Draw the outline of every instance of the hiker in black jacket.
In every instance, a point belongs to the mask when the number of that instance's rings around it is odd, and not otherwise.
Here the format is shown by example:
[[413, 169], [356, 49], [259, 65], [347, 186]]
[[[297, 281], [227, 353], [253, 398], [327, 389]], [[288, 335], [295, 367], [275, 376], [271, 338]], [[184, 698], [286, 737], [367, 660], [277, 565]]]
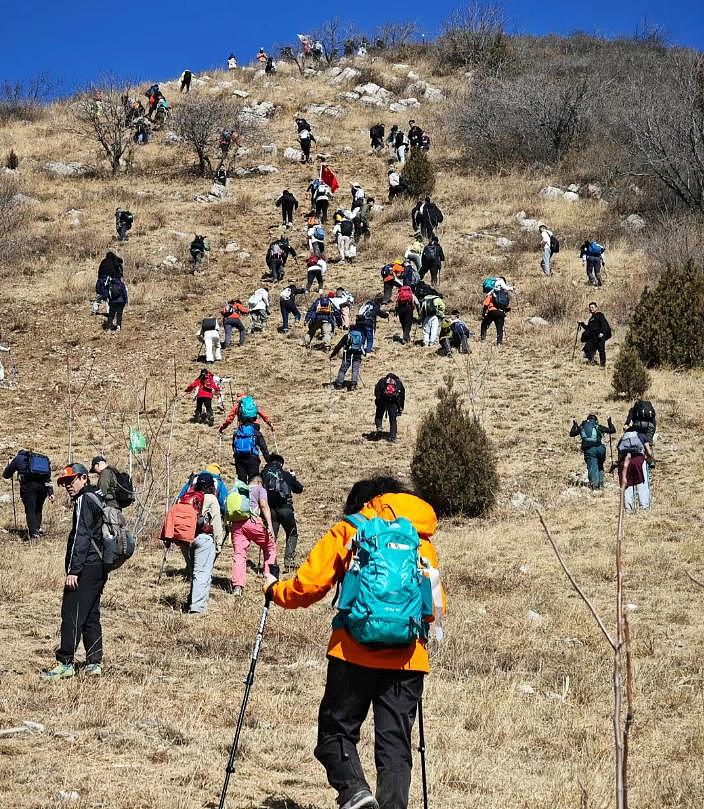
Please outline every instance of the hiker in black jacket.
[[429, 271], [432, 285], [438, 284], [438, 278], [445, 256], [441, 245], [437, 236], [433, 236], [430, 240], [430, 243], [424, 247], [421, 258], [421, 264], [420, 277], [422, 280]]
[[422, 200], [420, 200], [411, 212], [412, 226], [414, 230], [419, 230], [423, 238], [429, 241], [435, 234], [435, 229], [443, 220], [443, 214], [439, 207], [427, 196]]
[[63, 474], [57, 479], [57, 485], [65, 487], [73, 503], [73, 521], [67, 544], [65, 559], [66, 576], [61, 611], [61, 642], [56, 654], [57, 666], [41, 674], [42, 679], [52, 681], [71, 677], [75, 675], [74, 655], [82, 638], [86, 657], [85, 674], [96, 676], [101, 674], [103, 649], [100, 616], [100, 600], [107, 576], [102, 560], [103, 501], [96, 487], [89, 485], [88, 469], [80, 463], [75, 463], [63, 469]]
[[116, 227], [119, 241], [124, 241], [128, 239], [127, 233], [132, 227], [133, 221], [133, 217], [132, 213], [124, 209], [118, 208], [115, 213]]
[[293, 471], [284, 469], [285, 461], [282, 455], [274, 453], [269, 456], [268, 461], [261, 473], [262, 481], [268, 496], [268, 502], [271, 514], [271, 521], [274, 537], [278, 538], [279, 526], [283, 527], [286, 536], [284, 556], [284, 561], [287, 571], [295, 565], [295, 559], [298, 537], [298, 530], [294, 511], [293, 494], [299, 494], [303, 492], [304, 488]]
[[599, 311], [597, 302], [590, 302], [588, 306], [590, 317], [586, 324], [578, 321], [578, 327], [582, 329], [581, 341], [583, 345], [583, 356], [586, 362], [595, 364], [594, 356], [598, 351], [600, 367], [605, 367], [606, 359], [605, 342], [612, 337], [611, 328], [603, 313]]
[[379, 294], [372, 300], [366, 302], [359, 308], [357, 318], [358, 322], [363, 319], [366, 339], [365, 352], [368, 356], [373, 351], [374, 345], [374, 339], [377, 323], [377, 317], [388, 319], [389, 313], [381, 308], [385, 298], [383, 294]]
[[294, 210], [298, 208], [299, 203], [293, 194], [286, 188], [281, 195], [276, 199], [275, 204], [276, 206], [281, 208], [283, 224], [286, 228], [292, 226], [293, 222], [293, 216]]
[[118, 256], [112, 251], [108, 251], [105, 256], [101, 261], [98, 270], [98, 276], [95, 287], [96, 296], [92, 303], [91, 310], [91, 314], [96, 315], [98, 314], [101, 302], [105, 302], [106, 306], [109, 310], [109, 282], [111, 278], [121, 278], [123, 275], [123, 259]]
[[293, 315], [297, 324], [301, 319], [301, 313], [296, 303], [295, 299], [296, 295], [306, 294], [306, 287], [298, 287], [295, 283], [291, 283], [280, 292], [280, 308], [282, 319], [282, 333], [287, 333], [289, 330], [289, 316]]
[[19, 479], [19, 494], [24, 507], [28, 532], [28, 536], [30, 540], [39, 538], [42, 532], [41, 527], [43, 506], [47, 496], [53, 503], [54, 493], [50, 473], [50, 463], [46, 456], [38, 455], [26, 450], [20, 450], [14, 458], [8, 463], [3, 472], [3, 478], [10, 480], [16, 472]]
[[344, 335], [332, 351], [330, 355], [330, 361], [342, 350], [344, 355], [334, 384], [335, 389], [340, 390], [344, 388], [344, 381], [347, 372], [351, 365], [352, 373], [349, 391], [357, 388], [362, 359], [365, 354], [364, 344], [366, 339], [364, 318], [358, 316], [355, 324], [351, 326], [348, 333]]
[[371, 143], [371, 148], [376, 151], [378, 151], [384, 148], [385, 127], [382, 123], [378, 123], [370, 128], [369, 132]]
[[424, 132], [420, 126], [418, 126], [414, 120], [409, 120], [409, 128], [408, 137], [411, 148], [420, 148], [422, 145]]
[[394, 442], [397, 437], [397, 419], [403, 412], [405, 401], [405, 388], [399, 377], [391, 372], [379, 379], [375, 386], [374, 392], [376, 409], [375, 416], [375, 424], [377, 435], [381, 432], [384, 415], [388, 414], [390, 426], [389, 441]]

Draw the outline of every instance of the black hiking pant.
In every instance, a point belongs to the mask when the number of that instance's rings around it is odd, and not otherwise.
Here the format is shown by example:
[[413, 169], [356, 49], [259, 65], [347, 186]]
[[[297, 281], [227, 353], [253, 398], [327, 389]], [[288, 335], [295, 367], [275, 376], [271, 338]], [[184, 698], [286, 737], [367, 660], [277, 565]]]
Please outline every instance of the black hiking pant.
[[209, 426], [212, 426], [214, 422], [214, 418], [212, 408], [212, 398], [197, 397], [196, 402], [196, 408], [193, 421], [203, 423], [207, 422]]
[[117, 304], [109, 302], [109, 309], [107, 319], [105, 325], [105, 330], [114, 330], [118, 328], [121, 330], [123, 313], [125, 306], [123, 303]]
[[275, 539], [278, 539], [279, 527], [283, 527], [286, 538], [284, 556], [284, 560], [286, 564], [293, 564], [296, 552], [298, 537], [298, 529], [294, 510], [292, 505], [287, 504], [279, 507], [270, 506], [272, 525]]
[[394, 400], [382, 399], [376, 402], [375, 425], [377, 430], [381, 431], [384, 415], [388, 413], [390, 427], [389, 440], [395, 440], [397, 433], [397, 420], [399, 412], [398, 403]]
[[606, 365], [605, 338], [586, 341], [583, 346], [583, 352], [584, 356], [589, 362], [593, 361], [594, 355], [598, 352], [600, 365], [603, 367]]
[[318, 199], [315, 203], [316, 216], [320, 219], [321, 223], [327, 223], [327, 214], [328, 210], [329, 200], [325, 199]]
[[318, 287], [319, 291], [323, 289], [323, 279], [322, 270], [318, 267], [315, 269], [309, 269], [307, 272], [307, 279], [306, 292], [309, 292], [314, 282], [317, 282]]
[[438, 262], [433, 262], [433, 263], [422, 265], [421, 270], [419, 274], [422, 280], [428, 272], [430, 273], [431, 283], [433, 285], [438, 285], [439, 273], [442, 265]]
[[20, 486], [20, 498], [24, 507], [28, 532], [30, 538], [36, 537], [41, 527], [43, 506], [47, 496], [47, 487], [44, 482], [33, 480], [24, 480]]
[[117, 229], [118, 237], [119, 241], [125, 241], [127, 238], [127, 233], [130, 227], [125, 223], [117, 223]]
[[311, 139], [301, 139], [300, 142], [301, 149], [303, 156], [303, 162], [307, 163], [311, 161], [310, 155], [311, 147]]
[[397, 314], [402, 328], [403, 342], [406, 343], [410, 343], [411, 339], [411, 333], [413, 325], [413, 316], [414, 312], [412, 304], [402, 304], [397, 307]]
[[188, 79], [183, 79], [180, 86], [180, 93], [184, 93], [184, 89], [187, 94], [190, 92], [191, 80], [191, 78], [186, 78]]
[[287, 206], [282, 204], [282, 218], [284, 226], [285, 225], [294, 223], [293, 222], [294, 206], [292, 205]]
[[497, 309], [488, 311], [486, 315], [482, 319], [480, 331], [480, 339], [485, 341], [487, 330], [492, 323], [495, 323], [497, 336], [497, 345], [502, 345], [503, 341], [504, 331], [505, 312]]
[[365, 668], [334, 658], [329, 658], [326, 686], [319, 712], [317, 745], [314, 752], [315, 756], [325, 767], [329, 784], [339, 792], [338, 800], [341, 805], [363, 789], [370, 789], [362, 768], [357, 749], [361, 726], [372, 707], [374, 719], [374, 739], [375, 765], [377, 773], [376, 796], [380, 809], [407, 809], [412, 767], [411, 735], [419, 701], [423, 691], [423, 676], [422, 672]]
[[60, 646], [56, 653], [56, 658], [59, 662], [67, 664], [73, 662], [76, 650], [82, 638], [88, 664], [101, 662], [103, 653], [101, 624], [100, 619], [100, 599], [107, 577], [102, 563], [85, 566], [78, 577], [78, 586], [76, 590], [64, 589], [61, 611], [61, 637]]
[[237, 477], [240, 481], [247, 483], [254, 477], [259, 474], [260, 466], [260, 461], [259, 454], [242, 454], [236, 453], [234, 457]]

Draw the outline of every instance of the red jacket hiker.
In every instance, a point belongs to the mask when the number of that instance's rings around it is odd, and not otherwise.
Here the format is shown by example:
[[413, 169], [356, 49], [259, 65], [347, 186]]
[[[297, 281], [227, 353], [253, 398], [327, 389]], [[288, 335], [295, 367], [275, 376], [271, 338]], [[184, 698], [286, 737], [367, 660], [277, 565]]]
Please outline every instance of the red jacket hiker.
[[214, 394], [221, 394], [221, 389], [215, 381], [213, 374], [209, 371], [203, 370], [199, 375], [186, 389], [187, 393], [197, 390], [196, 397], [199, 399], [206, 399], [211, 400]]

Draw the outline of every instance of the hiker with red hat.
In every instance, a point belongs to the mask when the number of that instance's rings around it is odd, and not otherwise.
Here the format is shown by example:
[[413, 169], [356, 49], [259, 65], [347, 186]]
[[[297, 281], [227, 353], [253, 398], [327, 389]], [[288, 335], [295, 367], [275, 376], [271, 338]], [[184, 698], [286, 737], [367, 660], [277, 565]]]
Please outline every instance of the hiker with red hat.
[[58, 486], [65, 487], [73, 505], [72, 527], [68, 537], [65, 559], [65, 578], [61, 611], [60, 645], [56, 652], [57, 665], [53, 668], [42, 672], [41, 676], [44, 681], [53, 681], [73, 677], [76, 673], [74, 658], [79, 642], [83, 641], [86, 658], [85, 675], [98, 676], [102, 674], [102, 631], [100, 617], [100, 599], [108, 576], [102, 560], [103, 501], [98, 489], [89, 483], [89, 471], [83, 464], [73, 463], [65, 468], [57, 481]]

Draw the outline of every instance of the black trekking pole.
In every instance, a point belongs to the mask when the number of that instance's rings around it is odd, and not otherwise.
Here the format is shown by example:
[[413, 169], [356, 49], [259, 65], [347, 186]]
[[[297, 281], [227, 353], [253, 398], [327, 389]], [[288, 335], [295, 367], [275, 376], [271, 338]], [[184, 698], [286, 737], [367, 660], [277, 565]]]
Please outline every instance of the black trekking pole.
[[11, 479], [12, 503], [13, 509], [14, 527], [14, 531], [17, 532], [18, 528], [16, 510], [16, 506], [14, 486], [14, 473], [13, 476], [9, 479]]
[[609, 433], [609, 440], [610, 460], [611, 465], [613, 468], [613, 459], [612, 438], [612, 433]]
[[428, 809], [428, 797], [427, 776], [425, 752], [424, 720], [423, 719], [423, 702], [421, 697], [418, 702], [418, 715], [419, 737], [419, 745], [418, 750], [420, 754], [423, 797], [423, 801], [424, 809]]
[[577, 323], [576, 333], [575, 338], [572, 355], [572, 360], [574, 360], [575, 355], [577, 346], [580, 327], [580, 323]]
[[170, 543], [164, 546], [164, 551], [159, 573], [157, 583], [158, 586], [161, 581], [164, 574], [168, 556], [170, 549]]
[[[255, 670], [263, 639], [271, 601], [271, 594], [267, 592], [263, 609], [253, 647], [249, 672], [244, 682], [245, 688], [243, 699], [235, 730], [234, 736], [226, 769], [226, 773], [218, 809], [224, 809], [230, 778], [235, 769], [235, 761], [249, 696], [254, 679]], [[271, 574], [278, 579], [279, 573], [279, 565], [271, 565], [269, 569]]]

